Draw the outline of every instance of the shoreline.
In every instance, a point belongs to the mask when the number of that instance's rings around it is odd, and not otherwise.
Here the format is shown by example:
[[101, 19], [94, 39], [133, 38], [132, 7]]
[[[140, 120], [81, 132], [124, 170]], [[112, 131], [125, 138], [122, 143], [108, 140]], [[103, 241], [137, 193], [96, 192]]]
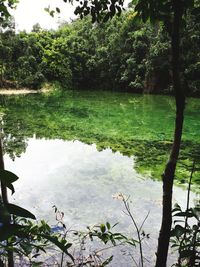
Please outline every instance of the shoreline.
[[17, 89], [10, 88], [4, 89], [6, 88], [0, 88], [0, 95], [18, 95], [33, 94], [42, 93], [46, 93], [50, 92], [51, 89], [49, 88], [42, 88], [37, 90], [33, 89], [32, 90], [27, 88]]

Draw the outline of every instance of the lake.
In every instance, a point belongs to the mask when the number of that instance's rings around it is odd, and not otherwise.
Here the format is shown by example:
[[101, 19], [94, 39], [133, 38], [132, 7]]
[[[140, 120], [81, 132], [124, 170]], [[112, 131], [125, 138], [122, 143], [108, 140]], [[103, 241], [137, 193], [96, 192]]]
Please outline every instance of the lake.
[[[116, 193], [120, 192], [130, 197], [133, 214], [137, 221], [141, 223], [149, 211], [150, 213], [144, 228], [146, 233], [150, 233], [151, 248], [149, 253], [148, 244], [145, 249], [149, 259], [153, 258], [157, 243], [157, 236], [161, 218], [162, 186], [160, 179], [172, 142], [175, 111], [174, 101], [172, 97], [164, 96], [155, 96], [108, 92], [86, 92], [68, 91], [63, 93], [58, 91], [45, 95], [5, 96], [0, 97], [6, 169], [15, 172], [20, 178], [15, 184], [16, 193], [11, 199], [15, 202], [30, 210], [40, 219], [47, 219], [51, 224], [55, 224], [55, 216], [51, 206], [55, 205], [65, 213], [65, 222], [68, 228], [81, 229], [85, 226], [108, 221], [113, 223], [119, 222], [118, 228], [126, 233], [134, 233], [130, 219], [123, 212], [124, 208], [122, 202], [113, 198]], [[184, 188], [189, 175], [189, 168], [194, 158], [198, 161], [200, 145], [200, 115], [199, 111], [200, 103], [198, 99], [189, 99], [187, 106], [182, 148], [180, 157], [181, 159], [176, 176], [176, 186], [174, 190], [174, 201], [184, 206], [186, 201], [186, 192]], [[198, 172], [194, 177], [193, 191], [199, 191]], [[194, 193], [191, 198], [196, 198]]]

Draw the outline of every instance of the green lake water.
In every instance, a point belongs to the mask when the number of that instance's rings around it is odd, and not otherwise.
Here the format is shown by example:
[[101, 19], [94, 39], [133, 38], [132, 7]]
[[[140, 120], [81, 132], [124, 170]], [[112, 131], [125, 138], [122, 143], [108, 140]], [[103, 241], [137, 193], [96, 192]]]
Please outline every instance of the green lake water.
[[[91, 224], [109, 221], [112, 223], [119, 222], [119, 227], [129, 233], [133, 232], [129, 220], [122, 211], [123, 207], [122, 203], [112, 197], [116, 192], [121, 192], [131, 197], [134, 215], [140, 223], [150, 210], [150, 214], [145, 229], [151, 235], [151, 254], [147, 248], [149, 258], [153, 257], [155, 251], [157, 234], [159, 229], [162, 197], [162, 186], [160, 178], [172, 141], [175, 110], [173, 97], [161, 96], [146, 96], [122, 93], [104, 92], [79, 92], [69, 91], [64, 93], [56, 92], [46, 95], [4, 96], [0, 98], [6, 169], [13, 171], [20, 177], [15, 186], [16, 192], [12, 200], [33, 211], [40, 218], [47, 219], [51, 224], [55, 223], [52, 207], [54, 204], [65, 213], [65, 222], [68, 227], [79, 228]], [[174, 190], [174, 201], [185, 205], [186, 192], [183, 188], [189, 174], [189, 169], [194, 158], [199, 162], [200, 137], [200, 99], [189, 99], [186, 111], [183, 140], [179, 167], [176, 176], [176, 186]], [[193, 191], [199, 191], [198, 172], [194, 176]], [[197, 198], [194, 194], [191, 198]]]

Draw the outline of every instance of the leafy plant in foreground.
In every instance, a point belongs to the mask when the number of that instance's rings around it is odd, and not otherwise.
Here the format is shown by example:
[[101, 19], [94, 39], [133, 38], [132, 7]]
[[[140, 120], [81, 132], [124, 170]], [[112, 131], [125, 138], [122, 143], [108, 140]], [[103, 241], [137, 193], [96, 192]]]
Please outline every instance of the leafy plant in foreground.
[[178, 262], [174, 265], [179, 267], [183, 266], [192, 267], [200, 265], [200, 207], [199, 203], [193, 208], [189, 208], [190, 200], [190, 193], [192, 181], [193, 174], [195, 171], [195, 163], [194, 161], [192, 168], [190, 176], [189, 183], [187, 201], [187, 206], [184, 211], [177, 203], [173, 209], [174, 225], [175, 225], [171, 232], [171, 247], [176, 249], [178, 252]]
[[[46, 252], [45, 248], [46, 249], [50, 243], [53, 244], [69, 257], [72, 262], [74, 261], [73, 256], [67, 251], [71, 246], [71, 244], [67, 242], [67, 240], [63, 238], [59, 235], [53, 233], [50, 226], [44, 221], [39, 224], [32, 221], [36, 219], [34, 215], [29, 211], [21, 207], [4, 201], [0, 198], [0, 266], [6, 266], [8, 258], [14, 267], [14, 260], [9, 258], [14, 256], [17, 262], [21, 256], [28, 259], [31, 265], [32, 264], [36, 263], [35, 259], [40, 256], [41, 252]], [[14, 191], [15, 192], [13, 184], [19, 178], [14, 174], [6, 170], [0, 170], [0, 180], [3, 185], [11, 190], [13, 195]]]
[[[174, 217], [178, 217], [175, 221], [175, 226], [171, 233], [172, 238], [171, 241], [172, 245], [170, 246], [177, 249], [179, 254], [178, 263], [174, 266], [185, 266], [190, 267], [199, 266], [200, 262], [200, 211], [200, 207], [190, 208], [185, 211], [181, 209], [180, 205], [176, 205], [174, 209], [173, 208]], [[190, 223], [188, 223], [188, 219], [190, 219]]]
[[[68, 238], [72, 239], [74, 263], [69, 263], [63, 252], [60, 258], [60, 267], [65, 266], [78, 267], [76, 266], [99, 267], [108, 266], [113, 260], [114, 256], [108, 251], [119, 246], [131, 245], [131, 246], [135, 247], [138, 242], [132, 238], [129, 238], [119, 232], [115, 232], [114, 229], [117, 224], [112, 225], [108, 222], [97, 225], [91, 226], [87, 226], [87, 230], [84, 231], [67, 229], [67, 228], [63, 220], [64, 218], [64, 213], [59, 211], [56, 206], [52, 206], [55, 210], [58, 231], [64, 239]], [[102, 248], [101, 243], [104, 243]]]
[[[143, 254], [143, 243], [144, 239], [149, 239], [149, 234], [146, 234], [143, 229], [143, 227], [149, 215], [149, 211], [148, 213], [140, 225], [137, 223], [133, 215], [130, 207], [130, 203], [129, 198], [131, 197], [126, 197], [121, 193], [120, 193], [113, 197], [123, 201], [125, 209], [124, 213], [130, 218], [133, 225], [135, 229], [137, 238], [135, 242], [137, 242], [139, 245], [139, 259], [138, 264], [136, 261], [133, 256], [132, 254], [131, 257], [134, 262], [135, 266], [144, 267], [144, 262], [145, 258]], [[129, 243], [129, 244], [133, 245], [130, 243]]]

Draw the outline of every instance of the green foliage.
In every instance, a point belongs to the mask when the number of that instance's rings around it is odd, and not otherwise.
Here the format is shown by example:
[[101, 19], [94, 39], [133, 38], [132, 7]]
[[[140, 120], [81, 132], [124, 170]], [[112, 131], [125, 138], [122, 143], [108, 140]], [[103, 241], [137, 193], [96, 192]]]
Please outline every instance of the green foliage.
[[[19, 260], [22, 261], [24, 265], [30, 264], [30, 266], [41, 266], [44, 262], [43, 253], [46, 253], [49, 249], [50, 244], [59, 248], [62, 253], [61, 258], [61, 266], [64, 266], [64, 254], [67, 257], [66, 266], [79, 266], [80, 260], [75, 258], [68, 250], [72, 247], [72, 243], [67, 241], [68, 231], [63, 221], [64, 214], [61, 212], [54, 206], [57, 221], [61, 226], [63, 232], [54, 233], [49, 225], [44, 220], [39, 223], [33, 223], [31, 219], [36, 220], [35, 216], [29, 211], [23, 208], [13, 204], [0, 202], [0, 249], [1, 253], [0, 258], [0, 262], [1, 266], [7, 266], [7, 261], [11, 252], [14, 254], [14, 262], [17, 264]], [[128, 238], [122, 234], [117, 232], [113, 232], [114, 225], [113, 227], [108, 221], [106, 224], [102, 224], [98, 226], [94, 226], [93, 228], [88, 227], [88, 231], [84, 233], [80, 232], [74, 232], [75, 236], [80, 235], [78, 236], [84, 243], [87, 237], [92, 241], [96, 238], [106, 244], [110, 241], [113, 246], [125, 244], [135, 246], [137, 241]], [[92, 257], [90, 253], [90, 261], [81, 259], [81, 264], [85, 266], [96, 266], [97, 261], [99, 266], [106, 266], [113, 260], [113, 255], [103, 261], [98, 255], [97, 250]], [[14, 191], [13, 183], [19, 178], [11, 172], [1, 170], [0, 179], [4, 186], [10, 188]], [[41, 257], [42, 261], [36, 260]]]
[[23, 209], [23, 208], [13, 204], [12, 204], [9, 203], [5, 205], [6, 208], [9, 214], [10, 214], [20, 217], [32, 219], [36, 219], [36, 218], [32, 213], [27, 210]]
[[52, 81], [56, 80], [60, 82], [61, 86], [66, 88], [70, 88], [72, 76], [69, 64], [69, 60], [66, 54], [67, 53], [67, 49], [65, 44], [65, 40], [61, 37], [54, 40], [53, 41], [51, 45], [48, 45], [48, 49], [45, 49], [43, 55], [42, 62], [41, 67], [42, 65], [42, 70], [45, 76], [47, 77], [48, 81]]
[[186, 204], [186, 208], [184, 211], [177, 203], [172, 211], [174, 222], [174, 227], [171, 232], [171, 247], [176, 249], [178, 252], [178, 262], [173, 266], [186, 266], [190, 267], [199, 266], [200, 242], [200, 207], [198, 199], [194, 208], [190, 208], [190, 195], [191, 187], [193, 180], [195, 172], [199, 169], [196, 163], [196, 159], [194, 159], [190, 173], [189, 181]]
[[9, 8], [14, 8], [19, 1], [17, 0], [1, 0], [0, 9], [0, 22], [2, 26], [5, 26], [6, 19], [8, 19], [10, 17]]
[[136, 240], [128, 238], [124, 235], [121, 233], [117, 232], [113, 232], [113, 229], [115, 225], [113, 226], [112, 227], [108, 221], [106, 224], [102, 224], [92, 227], [88, 227], [88, 234], [92, 242], [93, 240], [93, 238], [96, 237], [101, 240], [104, 244], [106, 244], [111, 241], [112, 245], [116, 246], [118, 242], [122, 242], [125, 243], [130, 244], [135, 247], [137, 242]]
[[[143, 6], [137, 5], [138, 11], [136, 12], [132, 8], [122, 13], [120, 17], [115, 17], [110, 21], [106, 23], [92, 24], [91, 19], [88, 17], [68, 23], [62, 23], [57, 31], [48, 31], [41, 29], [39, 25], [35, 25], [31, 33], [22, 32], [15, 35], [12, 23], [6, 29], [0, 33], [0, 81], [2, 87], [27, 87], [37, 89], [41, 87], [45, 81], [53, 82], [56, 81], [64, 88], [95, 90], [95, 89], [118, 90], [135, 92], [162, 93], [171, 93], [171, 82], [172, 84], [170, 61], [170, 25], [158, 23], [150, 24], [148, 20], [145, 24], [137, 19], [137, 15], [154, 17], [149, 13], [142, 15], [144, 5], [143, 1], [139, 1]], [[181, 42], [182, 49], [185, 51], [182, 60], [182, 85], [188, 95], [199, 95], [199, 70], [200, 54], [195, 51], [198, 51], [199, 33], [199, 9], [195, 8], [190, 8], [187, 12], [186, 29]], [[162, 1], [156, 4], [153, 0], [153, 4], [161, 6], [170, 1]]]
[[200, 218], [199, 216], [200, 212], [200, 208], [198, 205], [194, 208], [190, 208], [184, 211], [177, 203], [173, 211], [174, 223], [175, 225], [171, 232], [171, 247], [178, 250], [179, 256], [179, 262], [176, 266], [186, 266], [190, 267], [199, 266], [200, 241]]
[[54, 233], [52, 232], [51, 228], [44, 220], [39, 223], [33, 223], [31, 220], [15, 218], [16, 224], [2, 225], [0, 228], [1, 238], [0, 243], [1, 255], [1, 259], [5, 261], [9, 251], [14, 251], [14, 257], [16, 264], [21, 256], [24, 262], [28, 262], [32, 267], [32, 263], [39, 264], [38, 259], [42, 258], [50, 247], [52, 247], [52, 244], [59, 248], [61, 252], [67, 255], [73, 263], [73, 257], [68, 251], [71, 245], [71, 244], [67, 242], [65, 238], [62, 238], [60, 234]]
[[14, 190], [13, 184], [12, 183], [18, 180], [18, 177], [13, 173], [9, 171], [5, 170], [0, 170], [0, 181], [8, 188], [12, 191], [12, 195], [15, 191]]
[[[91, 226], [87, 226], [87, 230], [80, 231], [72, 230], [68, 230], [64, 221], [64, 213], [59, 211], [57, 207], [53, 206], [55, 212], [57, 223], [57, 227], [59, 227], [59, 232], [63, 237], [72, 239], [72, 243], [67, 245], [74, 249], [74, 260], [72, 264], [68, 263], [70, 262], [65, 263], [66, 261], [64, 257], [62, 257], [61, 262], [61, 266], [71, 266], [76, 267], [80, 265], [90, 267], [94, 267], [98, 266], [100, 267], [107, 266], [111, 263], [115, 256], [110, 254], [119, 246], [123, 246], [124, 250], [129, 249], [137, 249], [138, 241], [132, 238], [128, 237], [123, 234], [119, 232], [115, 232], [115, 228], [119, 224], [117, 223], [113, 225], [108, 222], [97, 225]], [[77, 246], [77, 241], [79, 245]]]
[[[39, 256], [41, 252], [45, 252], [45, 248], [47, 247], [49, 241], [56, 246], [71, 259], [73, 263], [73, 256], [67, 251], [71, 246], [71, 244], [67, 242], [67, 240], [59, 235], [53, 234], [50, 227], [46, 222], [42, 221], [40, 224], [34, 223], [29, 219], [36, 220], [35, 216], [29, 211], [19, 206], [9, 203], [5, 203], [0, 200], [0, 252], [1, 250], [0, 261], [1, 265], [6, 262], [10, 252], [15, 253], [15, 258], [21, 256], [31, 258], [30, 262], [31, 266], [35, 263], [36, 265], [35, 259]], [[2, 184], [12, 190], [12, 193], [14, 193], [13, 183], [19, 178], [11, 172], [5, 170], [1, 170], [0, 175], [0, 180]]]
[[[3, 143], [5, 151], [12, 158], [18, 157], [26, 151], [27, 143], [27, 139], [34, 135], [38, 138], [73, 140], [78, 140], [88, 144], [96, 144], [98, 151], [109, 148], [114, 152], [118, 152], [129, 157], [134, 156], [135, 168], [139, 172], [159, 180], [163, 170], [163, 166], [167, 159], [167, 155], [172, 145], [171, 137], [172, 138], [174, 103], [171, 97], [157, 96], [144, 96], [120, 93], [81, 91], [55, 91], [48, 95], [34, 95], [1, 97], [1, 112], [4, 112], [2, 126], [4, 134], [3, 139]], [[181, 148], [180, 161], [176, 175], [177, 183], [182, 184], [186, 183], [189, 171], [189, 166], [195, 154], [198, 159], [199, 145], [200, 141], [198, 133], [199, 125], [199, 103], [198, 99], [189, 99], [186, 112], [185, 132], [183, 138], [183, 143]], [[198, 176], [195, 172], [195, 184], [198, 185]], [[166, 129], [163, 117], [167, 120], [168, 126]]]

